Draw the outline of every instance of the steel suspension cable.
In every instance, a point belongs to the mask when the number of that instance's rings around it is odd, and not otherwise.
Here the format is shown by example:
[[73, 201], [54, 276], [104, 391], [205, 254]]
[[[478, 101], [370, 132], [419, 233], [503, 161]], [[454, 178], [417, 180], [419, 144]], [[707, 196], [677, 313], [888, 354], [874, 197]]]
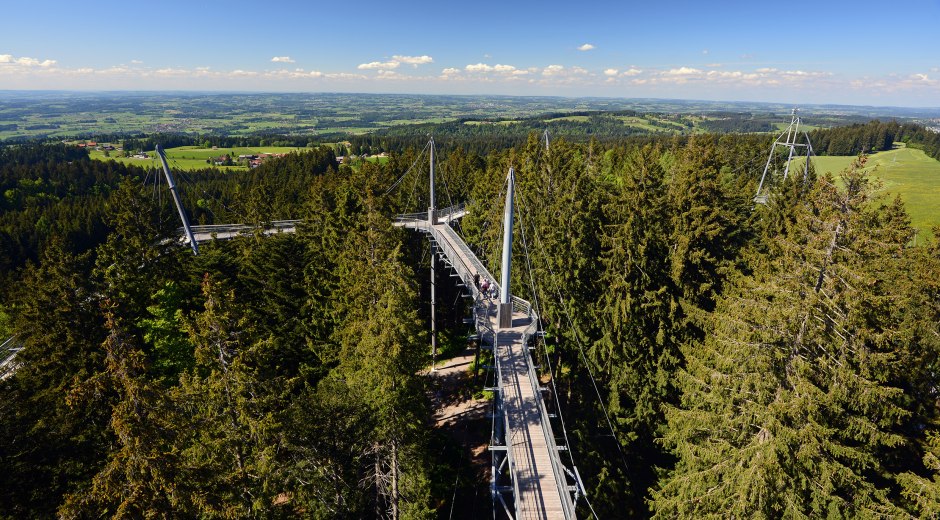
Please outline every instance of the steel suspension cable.
[[413, 163], [383, 194], [383, 196], [387, 195], [397, 187], [414, 167], [416, 165], [430, 145], [430, 140], [418, 155]]
[[[544, 328], [538, 294], [537, 287], [534, 280], [533, 270], [526, 237], [525, 212], [520, 202], [520, 229], [530, 286], [532, 293], [534, 307], [538, 316], [537, 325], [537, 330], [544, 332]], [[575, 459], [574, 449], [569, 439], [567, 428], [556, 384], [554, 371], [543, 335], [542, 344], [546, 363], [548, 367], [553, 394], [556, 396], [556, 405], [568, 454], [573, 466], [577, 466]], [[599, 519], [585, 492], [584, 498], [594, 518]], [[521, 197], [514, 191], [514, 199], [521, 201]]]
[[[575, 334], [575, 343], [577, 346], [583, 363], [587, 370], [607, 424], [615, 443], [623, 464], [625, 472], [629, 472], [629, 466], [618, 437], [610, 419], [608, 411], [600, 392], [593, 372], [585, 354], [578, 329], [574, 326], [573, 321], [562, 294], [560, 288], [556, 282], [557, 277], [549, 261], [544, 261], [551, 275], [552, 283], [560, 305], [568, 323], [569, 327]], [[535, 240], [536, 250], [544, 252], [544, 248], [536, 228], [532, 228]], [[544, 152], [540, 148], [539, 157]], [[520, 212], [526, 211], [520, 207]]]

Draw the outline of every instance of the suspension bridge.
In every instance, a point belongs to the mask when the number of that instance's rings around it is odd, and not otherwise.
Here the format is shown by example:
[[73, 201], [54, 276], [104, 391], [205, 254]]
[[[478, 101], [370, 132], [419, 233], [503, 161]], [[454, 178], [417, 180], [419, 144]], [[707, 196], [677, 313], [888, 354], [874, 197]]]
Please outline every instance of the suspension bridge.
[[[494, 513], [500, 508], [511, 519], [574, 519], [578, 497], [585, 496], [584, 486], [576, 466], [566, 467], [560, 455], [569, 448], [557, 443], [543, 394], [549, 389], [541, 385], [537, 369], [530, 354], [532, 339], [543, 336], [539, 318], [531, 303], [510, 293], [509, 286], [512, 247], [514, 178], [513, 169], [509, 170], [505, 205], [501, 279], [499, 283], [454, 229], [453, 224], [468, 213], [463, 203], [438, 210], [435, 201], [434, 143], [432, 138], [428, 144], [430, 172], [430, 208], [425, 212], [401, 215], [394, 218], [394, 226], [420, 231], [428, 235], [433, 249], [431, 257], [431, 297], [432, 361], [436, 359], [437, 348], [436, 319], [436, 281], [438, 260], [451, 270], [473, 301], [473, 320], [478, 347], [492, 353], [495, 386], [487, 388], [494, 393], [491, 435], [488, 445], [492, 460], [490, 482]], [[183, 225], [179, 232], [181, 242], [189, 245], [198, 255], [198, 244], [210, 240], [226, 239], [259, 232], [258, 226], [239, 224], [204, 226], [190, 226], [163, 150], [157, 147], [167, 182]], [[264, 235], [295, 232], [300, 221], [273, 221], [259, 230]], [[498, 301], [491, 301], [476, 283], [482, 278], [492, 282], [499, 294]]]

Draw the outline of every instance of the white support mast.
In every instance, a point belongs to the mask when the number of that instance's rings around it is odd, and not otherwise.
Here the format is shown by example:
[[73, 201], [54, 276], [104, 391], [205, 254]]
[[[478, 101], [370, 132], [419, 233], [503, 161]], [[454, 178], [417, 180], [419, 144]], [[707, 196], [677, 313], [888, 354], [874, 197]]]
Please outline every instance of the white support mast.
[[498, 321], [500, 329], [512, 327], [512, 304], [510, 290], [510, 276], [512, 249], [513, 215], [514, 177], [514, 171], [511, 166], [507, 178], [507, 190], [504, 211], [504, 226], [501, 270], [500, 301], [498, 311]]
[[198, 244], [193, 234], [187, 217], [178, 194], [172, 173], [169, 167], [164, 151], [159, 144], [156, 147], [156, 152], [160, 158], [165, 176], [183, 225], [184, 232], [195, 255], [198, 255]]

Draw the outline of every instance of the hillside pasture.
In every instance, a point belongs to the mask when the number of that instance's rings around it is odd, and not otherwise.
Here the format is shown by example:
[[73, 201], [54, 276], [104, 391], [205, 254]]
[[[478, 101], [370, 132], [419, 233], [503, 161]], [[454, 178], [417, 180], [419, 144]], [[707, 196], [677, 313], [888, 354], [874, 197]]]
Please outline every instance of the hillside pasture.
[[[866, 167], [871, 176], [882, 183], [881, 190], [886, 196], [885, 202], [889, 202], [895, 195], [900, 195], [911, 218], [912, 224], [918, 230], [917, 243], [932, 236], [931, 228], [940, 224], [940, 162], [927, 156], [923, 151], [901, 146], [897, 148], [869, 155]], [[812, 159], [818, 175], [830, 171], [838, 181], [839, 173], [850, 165], [856, 156], [819, 156]]]

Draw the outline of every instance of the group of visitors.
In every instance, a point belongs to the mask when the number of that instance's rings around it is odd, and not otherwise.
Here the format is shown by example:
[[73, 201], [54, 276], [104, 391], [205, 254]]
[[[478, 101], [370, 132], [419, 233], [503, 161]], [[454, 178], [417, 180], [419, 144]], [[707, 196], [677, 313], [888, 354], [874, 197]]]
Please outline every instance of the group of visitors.
[[480, 291], [480, 293], [483, 298], [496, 300], [497, 296], [497, 287], [495, 283], [490, 282], [488, 278], [482, 277], [478, 274], [474, 275], [475, 282]]

